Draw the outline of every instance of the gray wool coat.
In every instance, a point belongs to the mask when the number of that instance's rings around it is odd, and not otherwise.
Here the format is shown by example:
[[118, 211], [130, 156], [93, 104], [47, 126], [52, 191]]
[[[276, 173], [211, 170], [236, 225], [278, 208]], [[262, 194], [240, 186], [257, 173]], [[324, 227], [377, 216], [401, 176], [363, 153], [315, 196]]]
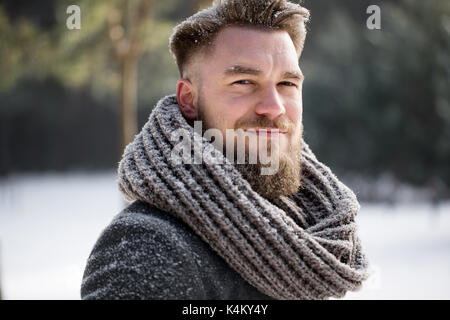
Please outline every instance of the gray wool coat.
[[81, 286], [81, 299], [96, 299], [259, 299], [263, 300], [272, 298], [259, 292], [235, 271], [182, 221], [142, 201], [135, 201], [118, 214], [102, 233], [93, 248], [86, 265]]

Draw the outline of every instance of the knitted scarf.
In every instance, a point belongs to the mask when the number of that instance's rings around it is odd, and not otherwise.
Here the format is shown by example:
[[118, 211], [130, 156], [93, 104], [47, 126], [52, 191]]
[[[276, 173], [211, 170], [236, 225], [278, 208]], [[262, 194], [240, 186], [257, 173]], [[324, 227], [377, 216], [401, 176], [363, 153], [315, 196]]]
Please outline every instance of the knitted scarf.
[[125, 149], [118, 171], [119, 189], [129, 201], [142, 200], [184, 221], [241, 276], [260, 291], [276, 299], [325, 299], [331, 297], [343, 297], [347, 291], [358, 290], [367, 276], [368, 261], [361, 249], [355, 217], [360, 207], [354, 193], [336, 178], [330, 169], [318, 160], [304, 141], [301, 153], [302, 169], [302, 186], [295, 195], [287, 197], [283, 196], [270, 201], [256, 193], [231, 162], [217, 149], [212, 153], [216, 158], [224, 157], [222, 164], [174, 164], [171, 158], [171, 152], [177, 142], [171, 140], [171, 133], [180, 128], [188, 130], [192, 140], [192, 149], [205, 150], [209, 143], [190, 126], [180, 112], [175, 95], [169, 95], [160, 100], [141, 131]]

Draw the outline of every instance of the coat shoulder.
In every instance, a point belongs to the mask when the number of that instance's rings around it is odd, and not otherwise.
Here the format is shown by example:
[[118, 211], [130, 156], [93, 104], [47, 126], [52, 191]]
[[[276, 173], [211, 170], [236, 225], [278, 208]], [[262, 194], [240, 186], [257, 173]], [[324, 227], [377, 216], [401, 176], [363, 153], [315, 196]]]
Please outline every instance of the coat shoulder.
[[81, 291], [81, 299], [263, 299], [268, 298], [249, 284], [227, 265], [223, 259], [218, 255], [182, 221], [142, 201], [135, 201], [115, 216], [111, 223], [103, 230], [88, 259], [82, 282]]

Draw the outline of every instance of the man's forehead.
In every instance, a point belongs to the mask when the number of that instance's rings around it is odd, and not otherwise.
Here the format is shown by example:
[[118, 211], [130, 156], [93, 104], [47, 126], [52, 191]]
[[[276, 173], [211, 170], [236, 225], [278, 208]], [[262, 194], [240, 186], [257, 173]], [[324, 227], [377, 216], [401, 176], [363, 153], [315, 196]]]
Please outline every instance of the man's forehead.
[[241, 65], [259, 61], [264, 62], [268, 59], [275, 59], [280, 61], [285, 60], [293, 60], [298, 62], [298, 57], [293, 43], [290, 37], [286, 31], [266, 31], [235, 27], [235, 28], [229, 27], [227, 30], [221, 31], [215, 40], [211, 52], [215, 59], [220, 59], [221, 61], [232, 60], [234, 64]]
[[251, 55], [257, 55], [261, 50], [268, 49], [273, 53], [284, 54], [291, 50], [296, 56], [297, 54], [293, 42], [287, 31], [272, 29], [269, 30], [252, 27], [242, 26], [228, 26], [220, 31], [212, 43], [212, 50], [219, 54], [222, 53], [240, 55], [244, 54]]
[[[303, 78], [298, 63], [298, 58], [292, 41], [286, 31], [265, 31], [233, 26], [220, 31], [218, 37], [214, 40], [210, 49], [200, 52], [191, 61], [191, 65], [189, 69], [195, 69], [200, 71], [202, 78], [215, 77], [220, 76], [221, 78], [237, 74], [267, 75], [292, 73], [297, 75], [288, 78]], [[232, 37], [222, 35], [227, 32]]]
[[289, 37], [289, 33], [285, 30], [281, 29], [265, 28], [261, 26], [253, 25], [230, 25], [221, 29], [218, 33], [216, 38], [227, 38], [227, 40], [233, 39], [246, 41], [247, 38], [251, 36], [256, 36], [256, 35], [261, 37], [275, 35], [284, 35]]

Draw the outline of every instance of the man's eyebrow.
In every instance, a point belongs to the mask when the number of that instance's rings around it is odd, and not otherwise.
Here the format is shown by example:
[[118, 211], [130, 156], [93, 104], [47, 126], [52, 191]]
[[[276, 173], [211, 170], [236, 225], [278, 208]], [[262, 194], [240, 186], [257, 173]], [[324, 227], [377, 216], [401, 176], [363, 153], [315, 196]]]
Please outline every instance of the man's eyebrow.
[[304, 75], [300, 72], [296, 71], [288, 71], [283, 74], [283, 78], [297, 79], [302, 80], [304, 79]]
[[[258, 75], [262, 73], [261, 70], [251, 67], [244, 66], [240, 65], [233, 65], [235, 66], [228, 67], [225, 71], [225, 75], [228, 76], [238, 75], [242, 74], [253, 75]], [[297, 71], [287, 71], [283, 73], [283, 78], [296, 79], [303, 80], [304, 76], [301, 72]]]
[[234, 65], [234, 66], [229, 67], [225, 70], [225, 74], [226, 76], [230, 76], [242, 74], [257, 75], [258, 75], [262, 72], [258, 69], [255, 69], [255, 68], [238, 65]]

